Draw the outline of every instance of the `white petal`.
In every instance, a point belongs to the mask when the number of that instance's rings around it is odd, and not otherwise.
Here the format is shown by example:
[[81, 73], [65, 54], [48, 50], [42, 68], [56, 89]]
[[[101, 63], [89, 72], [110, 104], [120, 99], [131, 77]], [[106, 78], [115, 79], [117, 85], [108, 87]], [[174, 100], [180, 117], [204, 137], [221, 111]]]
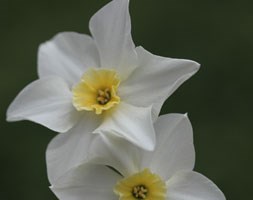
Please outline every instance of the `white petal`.
[[11, 104], [7, 111], [7, 121], [29, 120], [43, 125], [55, 131], [60, 132], [64, 132], [71, 128], [77, 121], [81, 115], [75, 109], [72, 104], [71, 96], [71, 92], [66, 82], [62, 79], [58, 77], [48, 77], [46, 78], [40, 79], [33, 82], [24, 88], [17, 96]]
[[118, 180], [121, 178], [117, 173], [105, 166], [95, 165], [91, 165], [87, 164], [79, 167], [70, 171], [63, 176], [55, 185], [51, 186], [51, 189], [56, 195], [60, 200], [86, 200], [84, 199], [91, 200], [116, 200], [119, 198], [113, 193], [113, 189]]
[[171, 176], [178, 170], [192, 170], [194, 166], [195, 160], [195, 153], [193, 143], [193, 134], [191, 125], [189, 120], [186, 115], [178, 114], [168, 114], [166, 115], [160, 116], [154, 125], [157, 138], [157, 142], [155, 150], [151, 152], [144, 153], [142, 168], [150, 167], [152, 171], [158, 174], [166, 180]]
[[90, 146], [90, 151], [89, 158], [90, 162], [94, 163], [99, 164], [110, 166], [117, 170], [118, 171], [125, 177], [127, 177], [131, 175], [140, 171], [141, 153], [141, 149], [129, 142], [124, 140], [124, 139], [119, 137], [112, 134], [104, 134], [100, 136], [102, 137], [97, 137]]
[[141, 47], [136, 48], [138, 55], [139, 63], [138, 67], [126, 81], [121, 83], [119, 90], [119, 94], [124, 101], [137, 106], [148, 106], [153, 104], [153, 118], [156, 119], [160, 111], [162, 105], [165, 100], [186, 80], [196, 73], [199, 68], [199, 64], [193, 61], [181, 59], [174, 59], [157, 56], [150, 53], [145, 50]]
[[101, 9], [91, 18], [90, 23], [90, 30], [93, 37], [95, 41], [100, 55], [101, 61], [101, 66], [105, 68], [112, 68], [117, 69], [122, 79], [126, 78], [133, 70], [136, 67], [137, 57], [135, 50], [135, 46], [132, 40], [131, 33], [131, 24], [129, 12], [128, 8], [129, 4], [129, 0], [114, 0], [109, 3]]
[[225, 196], [213, 182], [204, 176], [196, 172], [191, 172], [181, 171], [176, 174], [170, 179], [168, 180], [167, 184], [168, 188], [167, 193], [167, 199], [170, 200], [221, 200], [225, 200]]
[[93, 113], [86, 113], [77, 125], [69, 131], [65, 133], [61, 133], [56, 136], [50, 143], [46, 151], [46, 156], [48, 176], [50, 183], [52, 184], [61, 176], [69, 170], [81, 164], [86, 161], [88, 153], [89, 146], [92, 141], [96, 135], [92, 134], [92, 132], [98, 125], [101, 121], [100, 118]]
[[150, 151], [154, 149], [155, 145], [155, 134], [152, 121], [151, 114], [151, 107], [136, 107], [122, 102], [111, 111], [107, 112], [105, 118], [102, 123], [93, 133], [112, 133], [121, 137], [122, 137], [136, 145], [146, 150]]
[[60, 76], [68, 82], [71, 87], [79, 81], [80, 81], [80, 78], [87, 68], [92, 67], [99, 67], [99, 56], [95, 45], [93, 39], [89, 36], [82, 34], [71, 32], [64, 32], [58, 34], [50, 40], [40, 45], [38, 55], [38, 72], [40, 77], [52, 75]]

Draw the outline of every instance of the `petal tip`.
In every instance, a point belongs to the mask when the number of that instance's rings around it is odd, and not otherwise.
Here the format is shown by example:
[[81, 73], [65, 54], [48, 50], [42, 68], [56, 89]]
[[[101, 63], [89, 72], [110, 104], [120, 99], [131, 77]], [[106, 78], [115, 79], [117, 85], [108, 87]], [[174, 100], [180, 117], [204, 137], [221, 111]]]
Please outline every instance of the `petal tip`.
[[155, 144], [151, 144], [151, 145], [145, 147], [145, 150], [150, 151], [154, 151], [155, 149]]
[[195, 61], [193, 61], [193, 62], [195, 69], [196, 73], [200, 68], [201, 64]]
[[6, 121], [8, 122], [12, 122], [16, 120], [12, 119], [14, 118], [8, 115], [6, 115]]
[[15, 116], [15, 112], [13, 110], [11, 105], [10, 105], [7, 110], [6, 115], [6, 120], [7, 122], [11, 122], [20, 120], [22, 119], [18, 119], [20, 118], [16, 115]]
[[188, 116], [188, 112], [187, 112], [183, 115], [185, 118], [190, 118]]
[[139, 143], [137, 144], [136, 142], [136, 145], [143, 149], [147, 151], [154, 151], [156, 146], [156, 138], [152, 138], [154, 139], [152, 140], [147, 141], [146, 139], [145, 143]]

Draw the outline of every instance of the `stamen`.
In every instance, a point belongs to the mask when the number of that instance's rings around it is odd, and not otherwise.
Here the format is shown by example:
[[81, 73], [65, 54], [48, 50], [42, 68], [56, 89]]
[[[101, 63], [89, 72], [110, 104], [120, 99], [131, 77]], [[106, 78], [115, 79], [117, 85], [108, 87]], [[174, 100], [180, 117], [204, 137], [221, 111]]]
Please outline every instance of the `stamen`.
[[97, 101], [100, 105], [104, 105], [110, 101], [111, 97], [110, 89], [108, 88], [103, 89], [105, 90], [100, 89], [98, 90]]
[[146, 198], [147, 197], [148, 189], [143, 185], [138, 185], [134, 187], [133, 186], [132, 195], [138, 200], [142, 200]]

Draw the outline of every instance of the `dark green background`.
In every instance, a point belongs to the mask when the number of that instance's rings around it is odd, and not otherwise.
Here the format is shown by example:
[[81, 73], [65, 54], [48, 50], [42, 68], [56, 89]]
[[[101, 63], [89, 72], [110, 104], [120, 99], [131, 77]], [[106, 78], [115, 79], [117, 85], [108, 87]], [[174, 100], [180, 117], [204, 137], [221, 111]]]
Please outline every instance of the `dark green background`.
[[[132, 0], [130, 7], [132, 19], [132, 34], [136, 45], [141, 45], [155, 54], [171, 57], [192, 59], [202, 64], [200, 71], [175, 92], [163, 107], [162, 113], [178, 112], [183, 113], [188, 112], [193, 125], [196, 151], [197, 155], [196, 170], [209, 177], [222, 189], [228, 200], [252, 199], [252, 186], [253, 170], [252, 152], [253, 148], [252, 107], [252, 78], [253, 68], [252, 64], [253, 44], [253, 1], [241, 0], [152, 0]], [[31, 200], [52, 200], [56, 199], [48, 188], [44, 155], [47, 144], [56, 134], [44, 127], [27, 121], [12, 123], [5, 122], [5, 115], [7, 107], [20, 90], [29, 83], [37, 78], [36, 68], [37, 50], [39, 44], [49, 39], [57, 33], [64, 31], [74, 31], [88, 34], [88, 19], [103, 5], [109, 0], [68, 0], [1, 0], [0, 13], [0, 56], [0, 76], [1, 106], [0, 125], [1, 131], [0, 156], [1, 160], [0, 195], [0, 200], [14, 200], [18, 199]]]

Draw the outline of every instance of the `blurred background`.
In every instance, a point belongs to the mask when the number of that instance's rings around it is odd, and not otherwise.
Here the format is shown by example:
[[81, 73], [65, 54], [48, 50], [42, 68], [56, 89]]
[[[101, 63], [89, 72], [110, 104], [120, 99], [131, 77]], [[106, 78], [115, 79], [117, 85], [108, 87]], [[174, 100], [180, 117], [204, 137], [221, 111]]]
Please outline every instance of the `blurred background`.
[[[245, 0], [238, 1], [234, 0], [155, 0], [131, 0], [130, 11], [132, 19], [132, 34], [136, 45], [141, 45], [154, 54], [170, 57], [191, 59], [199, 62], [202, 66], [199, 72], [179, 88], [166, 102], [161, 113], [188, 113], [193, 125], [196, 154], [196, 171], [201, 172], [215, 182], [221, 189], [229, 200], [252, 199], [253, 159], [253, 146], [252, 107], [253, 97], [252, 90], [253, 86], [252, 79], [253, 68], [252, 64], [253, 42], [253, 1]], [[1, 174], [0, 183], [1, 200], [14, 200], [18, 199], [31, 200], [56, 200], [56, 198], [48, 188], [44, 153], [48, 143], [57, 134], [35, 123], [26, 121], [11, 123], [5, 121], [5, 114], [8, 106], [21, 89], [37, 78], [36, 66], [37, 58], [37, 49], [40, 43], [48, 40], [58, 32], [67, 31], [73, 31], [89, 34], [88, 26], [89, 18], [100, 8], [109, 1], [105, 0], [45, 0], [41, 1], [27, 0], [1, 0], [0, 15], [1, 38], [0, 52], [1, 58], [0, 77], [0, 125], [1, 135], [0, 144]]]

